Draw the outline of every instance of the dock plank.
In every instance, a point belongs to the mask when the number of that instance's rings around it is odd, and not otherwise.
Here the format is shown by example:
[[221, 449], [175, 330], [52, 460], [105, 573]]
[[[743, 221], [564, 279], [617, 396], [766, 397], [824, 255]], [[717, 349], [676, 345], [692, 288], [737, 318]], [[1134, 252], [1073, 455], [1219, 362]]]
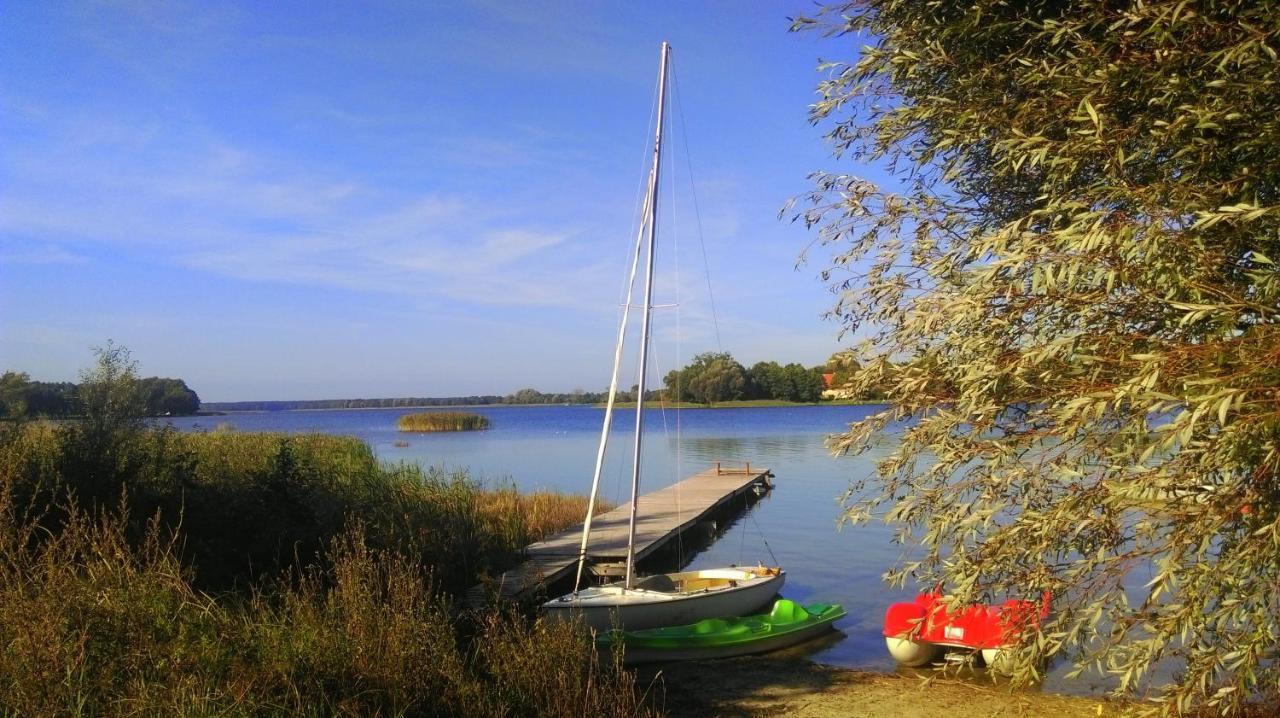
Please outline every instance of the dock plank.
[[[725, 469], [714, 467], [676, 483], [641, 496], [637, 503], [636, 560], [643, 559], [723, 505], [757, 486], [770, 487], [769, 478], [772, 474], [767, 468]], [[575, 570], [581, 539], [581, 527], [575, 527], [526, 547], [524, 563], [502, 574], [497, 580], [498, 592], [503, 599], [518, 600], [544, 584], [559, 580]], [[625, 561], [630, 507], [624, 505], [594, 518], [587, 550], [588, 562]], [[478, 586], [468, 592], [467, 602], [472, 605], [482, 604], [489, 593], [484, 587]]]

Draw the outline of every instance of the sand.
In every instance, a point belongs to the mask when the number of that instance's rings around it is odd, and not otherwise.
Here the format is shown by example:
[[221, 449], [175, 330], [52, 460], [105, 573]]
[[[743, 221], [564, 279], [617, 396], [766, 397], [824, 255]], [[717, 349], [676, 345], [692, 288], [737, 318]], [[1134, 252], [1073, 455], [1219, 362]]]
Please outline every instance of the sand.
[[1094, 718], [1120, 714], [1118, 705], [1104, 699], [1047, 694], [997, 685], [979, 673], [965, 678], [936, 678], [926, 685], [923, 673], [885, 674], [824, 666], [793, 657], [750, 657], [715, 661], [674, 664], [641, 670], [638, 676], [670, 716], [740, 717], [793, 716], [798, 718], [865, 717], [916, 718], [950, 716], [967, 718], [1008, 717]]

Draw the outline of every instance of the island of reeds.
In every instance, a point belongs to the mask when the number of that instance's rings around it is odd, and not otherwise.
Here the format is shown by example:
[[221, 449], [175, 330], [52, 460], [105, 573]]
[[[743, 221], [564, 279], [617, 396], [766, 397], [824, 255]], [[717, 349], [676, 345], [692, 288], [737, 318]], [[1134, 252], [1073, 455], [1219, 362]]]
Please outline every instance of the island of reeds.
[[434, 432], [483, 430], [489, 428], [490, 423], [487, 417], [477, 414], [466, 412], [421, 412], [401, 416], [397, 422], [399, 430], [403, 432]]

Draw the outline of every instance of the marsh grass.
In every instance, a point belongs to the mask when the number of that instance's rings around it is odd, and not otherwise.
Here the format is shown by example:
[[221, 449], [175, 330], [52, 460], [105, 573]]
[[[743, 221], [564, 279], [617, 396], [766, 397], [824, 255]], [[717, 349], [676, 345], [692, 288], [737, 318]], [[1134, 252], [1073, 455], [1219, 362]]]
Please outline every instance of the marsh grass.
[[489, 419], [482, 415], [465, 412], [452, 412], [432, 411], [401, 415], [397, 422], [398, 429], [403, 432], [467, 431], [488, 429], [490, 425]]
[[192, 714], [357, 715], [627, 716], [648, 714], [627, 673], [608, 660], [600, 661], [587, 634], [567, 627], [498, 614], [483, 617], [477, 640], [460, 639], [459, 622], [418, 562], [368, 545], [363, 528], [355, 523], [329, 544], [327, 568], [310, 567], [299, 580], [274, 584], [241, 600], [216, 599], [194, 588], [176, 550], [178, 537], [150, 521], [141, 545], [131, 542], [127, 525], [114, 511], [91, 513], [69, 506], [61, 532], [41, 540], [39, 523], [18, 514], [8, 493], [0, 498], [0, 643], [0, 706], [18, 715], [188, 715]]
[[545, 715], [574, 716], [652, 715], [648, 692], [637, 691], [632, 674], [622, 668], [622, 653], [598, 655], [594, 641], [586, 630], [566, 630], [566, 625], [540, 621], [529, 624], [522, 617], [494, 612], [486, 616], [477, 642], [479, 663], [490, 680], [488, 712], [494, 715], [531, 715], [531, 710], [543, 711]]
[[515, 562], [524, 545], [580, 521], [586, 499], [547, 493], [521, 495], [511, 487], [486, 489], [462, 474], [379, 463], [365, 443], [348, 437], [223, 432], [195, 434], [108, 424], [90, 432], [74, 424], [0, 426], [0, 646], [0, 710], [20, 715], [173, 715], [206, 714], [614, 716], [647, 714], [629, 673], [597, 655], [585, 633], [515, 615], [465, 615], [454, 608], [463, 590]]
[[353, 437], [235, 432], [181, 434], [165, 429], [138, 432], [117, 455], [127, 457], [83, 472], [83, 461], [67, 459], [66, 453], [84, 451], [81, 441], [66, 442], [65, 427], [30, 425], [0, 428], [0, 483], [11, 488], [18, 504], [45, 508], [44, 525], [53, 531], [64, 520], [61, 499], [73, 495], [85, 508], [112, 507], [127, 493], [128, 531], [135, 540], [143, 536], [143, 521], [156, 516], [169, 530], [181, 525], [181, 558], [192, 568], [195, 587], [209, 591], [245, 590], [259, 582], [325, 560], [324, 548], [352, 520], [360, 521], [373, 548], [402, 550], [432, 572], [440, 590], [455, 595], [515, 562], [524, 546], [580, 521], [585, 512], [585, 498], [544, 492], [522, 495], [510, 486], [487, 489], [463, 472], [447, 472], [409, 464], [383, 465], [365, 443]]
[[[587, 501], [585, 497], [545, 491], [522, 493], [511, 486], [480, 492], [479, 497], [481, 513], [491, 522], [495, 531], [504, 518], [518, 517], [518, 522], [504, 531], [520, 546], [540, 541], [571, 526], [581, 523], [585, 515]], [[611, 503], [597, 500], [596, 513], [603, 513], [615, 508]]]

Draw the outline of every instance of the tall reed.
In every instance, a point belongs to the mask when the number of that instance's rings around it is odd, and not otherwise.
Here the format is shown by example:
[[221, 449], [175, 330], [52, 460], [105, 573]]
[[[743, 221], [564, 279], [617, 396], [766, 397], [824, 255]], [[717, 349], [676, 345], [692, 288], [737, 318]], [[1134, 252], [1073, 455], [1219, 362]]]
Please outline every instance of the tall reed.
[[79, 442], [65, 443], [60, 426], [0, 427], [0, 483], [9, 485], [20, 502], [47, 510], [46, 525], [55, 529], [60, 519], [59, 498], [71, 494], [86, 505], [114, 507], [122, 495], [127, 496], [130, 532], [141, 537], [143, 520], [159, 515], [162, 524], [174, 529], [181, 522], [183, 560], [194, 567], [193, 584], [204, 590], [246, 589], [259, 581], [325, 559], [323, 549], [352, 519], [362, 522], [370, 545], [380, 549], [401, 548], [431, 570], [440, 589], [456, 596], [488, 574], [501, 572], [517, 561], [522, 547], [581, 521], [586, 506], [584, 497], [542, 492], [525, 495], [508, 486], [486, 489], [462, 471], [424, 470], [413, 464], [382, 465], [365, 443], [353, 437], [234, 432], [180, 434], [169, 430], [144, 431], [129, 440], [128, 460], [90, 477], [67, 470], [81, 465], [64, 455], [81, 450]]
[[[549, 491], [521, 492], [513, 486], [501, 486], [482, 491], [478, 495], [481, 513], [495, 530], [504, 517], [514, 518], [518, 523], [504, 531], [516, 545], [522, 546], [542, 540], [571, 526], [579, 525], [583, 520], [586, 510], [586, 498], [579, 495], [568, 495]], [[603, 513], [614, 508], [612, 504], [598, 499], [596, 513]]]
[[55, 425], [0, 424], [0, 647], [0, 714], [35, 715], [349, 714], [364, 715], [624, 716], [646, 714], [626, 672], [607, 662], [598, 666], [593, 644], [572, 627], [546, 626], [521, 618], [479, 616], [480, 631], [453, 608], [461, 591], [513, 563], [525, 542], [581, 515], [582, 498], [517, 500], [505, 489], [488, 493], [464, 474], [379, 463], [365, 443], [349, 437], [221, 432], [194, 435], [147, 427], [134, 410], [112, 397], [129, 394], [130, 369], [117, 354], [105, 353], [87, 385], [93, 388], [84, 418]]
[[114, 510], [90, 513], [69, 504], [60, 532], [48, 536], [33, 518], [20, 516], [8, 491], [0, 491], [0, 644], [0, 707], [17, 715], [81, 714], [86, 715], [293, 714], [322, 715], [634, 716], [651, 714], [634, 688], [631, 675], [610, 662], [598, 660], [591, 639], [572, 628], [496, 614], [482, 618], [479, 639], [469, 642], [460, 637], [457, 619], [420, 564], [398, 552], [370, 548], [363, 528], [355, 523], [327, 545], [327, 568], [311, 567], [296, 581], [270, 583], [244, 600], [216, 599], [194, 588], [175, 548], [181, 537], [151, 522], [140, 545], [130, 540], [127, 522]]
[[402, 415], [397, 422], [399, 431], [406, 432], [467, 431], [488, 429], [491, 423], [488, 418], [482, 415], [465, 412], [442, 412], [433, 411]]

